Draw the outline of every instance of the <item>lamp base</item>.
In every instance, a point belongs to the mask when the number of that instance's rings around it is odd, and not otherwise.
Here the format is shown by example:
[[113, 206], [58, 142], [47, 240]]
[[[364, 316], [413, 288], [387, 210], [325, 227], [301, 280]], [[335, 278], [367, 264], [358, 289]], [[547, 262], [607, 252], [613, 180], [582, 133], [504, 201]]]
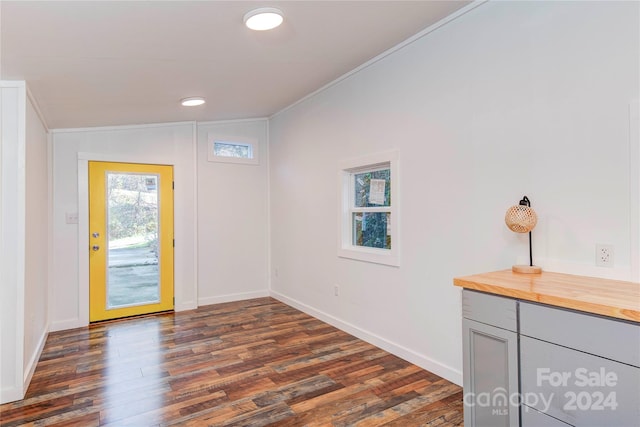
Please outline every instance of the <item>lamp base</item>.
[[536, 274], [538, 274], [542, 272], [542, 271], [541, 267], [537, 266], [521, 265], [514, 265], [511, 270], [515, 273]]

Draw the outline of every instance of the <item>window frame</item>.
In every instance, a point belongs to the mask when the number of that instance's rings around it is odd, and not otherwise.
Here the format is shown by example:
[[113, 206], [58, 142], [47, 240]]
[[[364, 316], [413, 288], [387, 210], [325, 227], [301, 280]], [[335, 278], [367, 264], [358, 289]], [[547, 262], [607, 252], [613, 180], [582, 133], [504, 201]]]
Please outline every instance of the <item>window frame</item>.
[[[207, 156], [207, 160], [210, 162], [214, 162], [229, 163], [251, 165], [259, 165], [259, 146], [257, 140], [250, 138], [221, 135], [216, 133], [208, 133]], [[221, 143], [233, 145], [239, 145], [248, 146], [252, 157], [250, 158], [220, 156], [215, 154], [215, 143]]]
[[[399, 267], [400, 263], [399, 214], [399, 157], [397, 151], [390, 151], [340, 161], [338, 174], [339, 214], [338, 239], [338, 257], [358, 260], [373, 263]], [[390, 249], [359, 246], [353, 244], [353, 214], [359, 212], [389, 212], [391, 221], [390, 232], [392, 241]], [[390, 169], [390, 183], [391, 201], [390, 206], [362, 207], [355, 207], [355, 174]]]

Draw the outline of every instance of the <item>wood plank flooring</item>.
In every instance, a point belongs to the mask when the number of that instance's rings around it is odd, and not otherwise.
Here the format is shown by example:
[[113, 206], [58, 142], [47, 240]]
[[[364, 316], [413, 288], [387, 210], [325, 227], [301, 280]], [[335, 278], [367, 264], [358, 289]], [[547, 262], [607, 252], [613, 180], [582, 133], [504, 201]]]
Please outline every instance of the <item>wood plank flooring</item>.
[[118, 426], [381, 426], [462, 426], [462, 389], [456, 385], [271, 298], [259, 299], [207, 306], [188, 312], [162, 314], [110, 322], [50, 334], [25, 399], [0, 406], [0, 425], [4, 427], [19, 426]]

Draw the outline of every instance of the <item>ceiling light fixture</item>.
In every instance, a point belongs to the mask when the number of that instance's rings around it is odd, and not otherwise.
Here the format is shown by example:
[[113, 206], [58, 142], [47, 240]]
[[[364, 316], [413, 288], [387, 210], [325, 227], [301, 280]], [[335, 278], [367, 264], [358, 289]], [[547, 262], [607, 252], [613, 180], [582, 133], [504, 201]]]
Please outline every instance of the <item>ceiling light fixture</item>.
[[283, 13], [279, 9], [273, 8], [258, 8], [247, 13], [244, 17], [244, 22], [247, 27], [253, 30], [260, 31], [269, 30], [278, 27], [283, 21]]
[[184, 106], [198, 106], [203, 104], [206, 102], [204, 98], [200, 97], [188, 97], [190, 98], [185, 98], [181, 100], [181, 105]]

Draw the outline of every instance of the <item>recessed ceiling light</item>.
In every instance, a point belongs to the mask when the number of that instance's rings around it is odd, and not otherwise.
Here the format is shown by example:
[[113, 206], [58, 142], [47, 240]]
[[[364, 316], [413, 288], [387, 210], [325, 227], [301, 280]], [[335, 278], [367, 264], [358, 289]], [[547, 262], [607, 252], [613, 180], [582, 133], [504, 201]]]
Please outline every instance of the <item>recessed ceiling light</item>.
[[244, 17], [244, 22], [247, 27], [253, 30], [261, 31], [268, 30], [278, 27], [283, 21], [283, 13], [279, 9], [273, 8], [258, 8], [247, 13]]
[[190, 98], [185, 98], [181, 100], [181, 105], [184, 106], [198, 106], [203, 104], [206, 102], [204, 98], [200, 97], [188, 97]]

